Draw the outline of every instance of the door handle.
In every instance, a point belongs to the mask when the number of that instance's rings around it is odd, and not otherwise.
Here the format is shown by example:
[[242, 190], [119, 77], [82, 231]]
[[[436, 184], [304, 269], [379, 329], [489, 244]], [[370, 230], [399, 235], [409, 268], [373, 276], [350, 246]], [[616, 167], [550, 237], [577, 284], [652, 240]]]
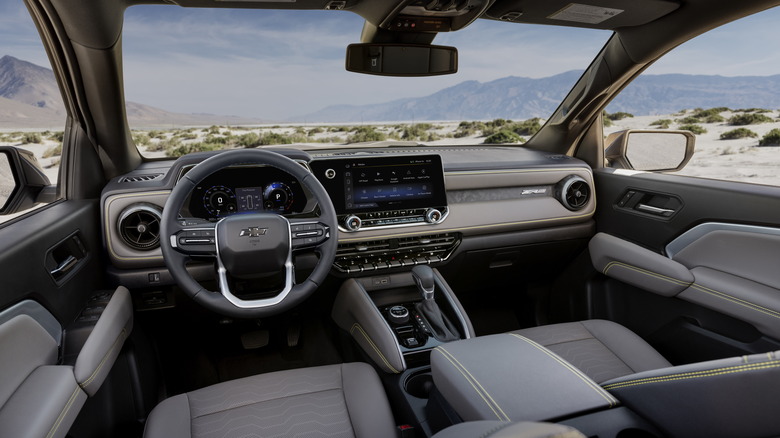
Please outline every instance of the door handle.
[[656, 207], [641, 203], [636, 205], [635, 209], [641, 211], [652, 214], [660, 216], [668, 217], [675, 213], [675, 210], [671, 209]]
[[56, 280], [64, 276], [72, 269], [76, 266], [79, 260], [75, 256], [71, 255], [64, 260], [58, 264], [56, 268], [50, 271], [50, 273]]

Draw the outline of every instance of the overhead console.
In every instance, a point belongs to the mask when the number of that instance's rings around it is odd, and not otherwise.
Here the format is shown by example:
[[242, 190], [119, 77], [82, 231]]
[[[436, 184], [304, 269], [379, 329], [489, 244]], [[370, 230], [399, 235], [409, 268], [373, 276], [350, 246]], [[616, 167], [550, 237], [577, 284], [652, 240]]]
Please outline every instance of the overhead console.
[[409, 155], [376, 157], [354, 156], [347, 158], [321, 159], [309, 163], [313, 173], [327, 190], [336, 209], [341, 231], [350, 232], [366, 229], [382, 229], [427, 224], [432, 225], [442, 223], [448, 215], [447, 201], [441, 157], [437, 155]]
[[398, 31], [437, 32], [444, 32], [460, 30], [470, 24], [484, 12], [493, 2], [492, 0], [412, 0], [403, 3], [395, 12], [390, 14], [379, 26], [381, 28]]

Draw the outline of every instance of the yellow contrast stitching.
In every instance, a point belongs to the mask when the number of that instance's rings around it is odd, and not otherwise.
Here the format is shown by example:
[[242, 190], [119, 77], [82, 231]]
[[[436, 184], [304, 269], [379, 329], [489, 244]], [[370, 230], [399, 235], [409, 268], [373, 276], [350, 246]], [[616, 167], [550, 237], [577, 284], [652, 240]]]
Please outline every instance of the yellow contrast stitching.
[[464, 378], [477, 393], [491, 410], [495, 414], [498, 419], [502, 421], [504, 420], [485, 397], [483, 394], [474, 384], [459, 366], [442, 351], [441, 347], [439, 347], [433, 351], [439, 351], [445, 359], [449, 361], [453, 366]]
[[72, 405], [75, 401], [80, 390], [81, 389], [77, 386], [74, 390], [65, 406], [63, 408], [59, 416], [47, 435], [47, 438], [53, 437], [59, 427], [64, 419], [66, 414], [69, 410]]
[[776, 318], [780, 318], [780, 312], [756, 304], [727, 294], [704, 286], [699, 284], [693, 284], [691, 287], [700, 291], [734, 303], [768, 315]]
[[115, 341], [112, 346], [106, 353], [101, 361], [93, 372], [84, 382], [78, 385], [84, 388], [89, 385], [94, 379], [105, 364], [112, 351], [116, 348], [119, 343], [124, 340], [126, 331], [124, 327]]
[[668, 281], [676, 284], [682, 286], [690, 286], [692, 282], [687, 282], [650, 271], [639, 268], [635, 266], [620, 262], [614, 261], [611, 262], [604, 268], [603, 273], [607, 276], [607, 271], [614, 266], [618, 266], [638, 272], [647, 275], [655, 277], [659, 279]]
[[615, 389], [654, 383], [684, 380], [691, 379], [709, 377], [758, 370], [774, 368], [780, 367], [780, 361], [773, 361], [769, 362], [759, 363], [748, 365], [743, 365], [727, 367], [717, 369], [675, 374], [665, 376], [661, 376], [625, 381], [604, 386], [604, 389], [610, 390]]
[[595, 391], [608, 402], [610, 407], [616, 406], [617, 401], [614, 397], [607, 393], [599, 386], [579, 370], [563, 360], [551, 351], [539, 344], [529, 339], [514, 333], [510, 333], [508, 334], [528, 343], [543, 352], [570, 371], [574, 374]]
[[353, 331], [357, 328], [363, 336], [369, 343], [374, 350], [380, 357], [389, 370], [398, 375], [399, 371], [392, 366], [387, 359], [359, 324], [355, 322], [350, 330], [350, 334], [354, 336]]
[[474, 382], [484, 393], [501, 413], [505, 418], [506, 421], [512, 421], [496, 401], [492, 397], [489, 393], [479, 382], [468, 370], [465, 366], [458, 361], [456, 357], [442, 347], [440, 345], [439, 349], [448, 356], [451, 357]]

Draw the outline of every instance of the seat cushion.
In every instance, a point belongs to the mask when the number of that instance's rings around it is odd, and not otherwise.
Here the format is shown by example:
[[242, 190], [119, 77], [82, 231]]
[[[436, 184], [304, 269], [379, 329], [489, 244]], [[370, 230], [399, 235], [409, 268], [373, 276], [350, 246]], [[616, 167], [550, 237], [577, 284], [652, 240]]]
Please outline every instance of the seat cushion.
[[310, 437], [395, 437], [395, 426], [390, 407], [380, 381], [373, 368], [363, 363], [349, 363], [269, 373], [230, 381], [166, 399], [152, 411], [146, 425], [145, 438], [283, 437], [303, 436]]
[[671, 366], [669, 362], [639, 336], [621, 325], [605, 320], [588, 320], [579, 322], [555, 324], [520, 330], [513, 332], [537, 342], [560, 356], [598, 383], [631, 374]]

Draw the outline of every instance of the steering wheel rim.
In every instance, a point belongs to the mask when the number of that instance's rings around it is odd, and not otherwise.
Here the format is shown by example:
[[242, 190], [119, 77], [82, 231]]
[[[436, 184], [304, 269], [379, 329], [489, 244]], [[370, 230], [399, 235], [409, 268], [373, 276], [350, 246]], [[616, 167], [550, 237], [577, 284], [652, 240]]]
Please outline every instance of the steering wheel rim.
[[[179, 180], [167, 200], [162, 215], [160, 245], [164, 260], [172, 276], [181, 289], [197, 303], [209, 309], [227, 316], [243, 318], [260, 318], [274, 315], [295, 307], [311, 295], [325, 279], [335, 259], [338, 237], [338, 230], [335, 209], [327, 192], [314, 175], [298, 163], [278, 153], [259, 149], [242, 149], [222, 152], [205, 160], [197, 165]], [[185, 265], [193, 256], [176, 243], [178, 233], [189, 228], [179, 223], [178, 214], [192, 190], [208, 176], [221, 169], [232, 166], [253, 164], [274, 167], [289, 174], [298, 180], [314, 197], [320, 209], [319, 218], [307, 220], [324, 224], [325, 240], [311, 249], [319, 255], [318, 263], [305, 281], [295, 284], [293, 275], [286, 274], [285, 287], [291, 286], [281, 299], [276, 297], [266, 300], [245, 301], [251, 305], [237, 305], [234, 299], [227, 298], [220, 272], [220, 291], [216, 292], [203, 288], [188, 272]], [[219, 251], [215, 251], [218, 263], [223, 268]], [[290, 261], [294, 248], [291, 244], [288, 248]], [[228, 290], [231, 296], [241, 301]]]

